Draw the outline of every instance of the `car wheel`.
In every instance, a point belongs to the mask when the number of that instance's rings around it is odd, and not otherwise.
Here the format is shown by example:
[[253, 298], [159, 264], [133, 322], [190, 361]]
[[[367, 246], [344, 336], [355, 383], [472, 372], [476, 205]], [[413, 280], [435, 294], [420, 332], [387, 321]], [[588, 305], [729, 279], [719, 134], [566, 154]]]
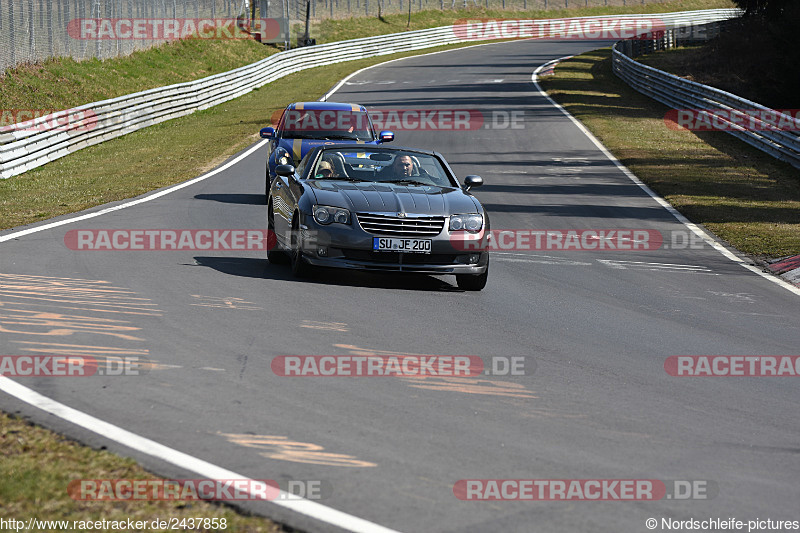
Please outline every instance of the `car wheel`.
[[482, 274], [475, 275], [469, 274], [457, 274], [456, 277], [457, 286], [461, 289], [467, 291], [479, 291], [485, 288], [488, 278], [488, 265], [486, 271]]
[[313, 267], [304, 261], [302, 257], [302, 239], [300, 238], [299, 227], [299, 214], [295, 214], [292, 226], [290, 259], [291, 269], [294, 276], [299, 278], [308, 277], [311, 273]]
[[269, 203], [267, 220], [267, 249], [268, 247], [267, 256], [268, 261], [273, 264], [286, 264], [288, 259], [285, 253], [279, 249], [275, 232], [274, 219], [274, 215], [271, 202]]

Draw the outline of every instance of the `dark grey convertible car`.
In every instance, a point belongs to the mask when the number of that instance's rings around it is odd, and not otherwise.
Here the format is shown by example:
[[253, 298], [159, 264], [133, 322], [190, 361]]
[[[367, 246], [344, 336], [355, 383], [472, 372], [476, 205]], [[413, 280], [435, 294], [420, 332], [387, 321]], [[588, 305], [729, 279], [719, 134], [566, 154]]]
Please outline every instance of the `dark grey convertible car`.
[[276, 169], [277, 176], [270, 185], [268, 199], [268, 229], [276, 236], [268, 254], [270, 262], [285, 261], [287, 254], [295, 275], [302, 276], [316, 266], [371, 270], [455, 275], [458, 286], [466, 290], [482, 290], [488, 278], [489, 255], [484, 237], [489, 231], [489, 219], [480, 203], [468, 190], [483, 184], [480, 176], [466, 176], [461, 185], [442, 156], [435, 152], [394, 147], [380, 147], [362, 144], [338, 145], [316, 147], [305, 155], [296, 168], [290, 165], [279, 165]]

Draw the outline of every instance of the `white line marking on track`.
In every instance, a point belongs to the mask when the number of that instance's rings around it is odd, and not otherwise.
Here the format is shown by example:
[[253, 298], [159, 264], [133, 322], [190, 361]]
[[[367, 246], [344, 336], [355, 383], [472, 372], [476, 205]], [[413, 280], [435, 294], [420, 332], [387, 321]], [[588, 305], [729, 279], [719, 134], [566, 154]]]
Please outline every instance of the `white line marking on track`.
[[507, 252], [496, 252], [492, 251], [491, 255], [496, 261], [505, 262], [521, 262], [541, 264], [566, 265], [589, 266], [594, 263], [577, 261], [555, 256], [536, 254], [515, 253]]
[[720, 275], [711, 271], [711, 269], [705, 266], [649, 262], [616, 260], [602, 260], [598, 259], [597, 261], [604, 265], [614, 269], [629, 269], [638, 270], [659, 271], [682, 272], [699, 273], [713, 275]]
[[70, 218], [37, 226], [5, 235], [0, 236], [0, 243], [15, 239], [23, 236], [83, 220], [89, 219], [137, 205], [156, 199], [209, 178], [236, 164], [247, 157], [266, 144], [269, 141], [263, 140], [239, 156], [225, 164], [207, 173], [200, 176], [141, 198], [112, 207]]
[[559, 110], [577, 126], [597, 148], [601, 150], [607, 158], [646, 193], [671, 214], [681, 223], [705, 242], [731, 261], [788, 290], [796, 295], [800, 295], [800, 287], [796, 287], [777, 277], [763, 272], [757, 267], [748, 264], [734, 253], [718, 242], [710, 235], [698, 226], [690, 221], [645, 184], [620, 162], [579, 120], [574, 117], [562, 106], [553, 100], [541, 87], [538, 82], [538, 73], [549, 66], [574, 56], [566, 56], [548, 62], [536, 68], [531, 75], [531, 81], [539, 92], [543, 96], [555, 107]]
[[[0, 376], [0, 390], [42, 410], [139, 452], [162, 460], [208, 479], [239, 479], [248, 480], [255, 493], [266, 490], [266, 485], [239, 474], [166, 446], [62, 404], [40, 394], [4, 376]], [[305, 499], [280, 491], [279, 498], [270, 502], [301, 514], [352, 532], [367, 533], [399, 533], [396, 531]]]

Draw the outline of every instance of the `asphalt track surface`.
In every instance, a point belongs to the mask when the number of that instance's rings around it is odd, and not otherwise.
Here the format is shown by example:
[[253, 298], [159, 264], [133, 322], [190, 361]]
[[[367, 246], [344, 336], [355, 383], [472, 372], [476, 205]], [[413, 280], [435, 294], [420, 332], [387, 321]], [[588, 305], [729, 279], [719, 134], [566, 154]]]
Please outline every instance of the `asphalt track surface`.
[[[709, 246], [628, 251], [525, 250], [493, 253], [487, 288], [478, 294], [458, 291], [452, 278], [324, 272], [310, 281], [292, 279], [287, 266], [267, 264], [262, 252], [118, 251], [72, 251], [63, 244], [69, 229], [264, 229], [263, 172], [266, 153], [263, 147], [216, 175], [146, 203], [0, 242], [0, 354], [144, 355], [157, 365], [144, 376], [73, 378], [17, 378], [13, 380], [51, 399], [173, 449], [253, 479], [322, 480], [329, 488], [323, 506], [397, 531], [646, 531], [646, 518], [797, 519], [800, 390], [794, 377], [672, 377], [664, 369], [665, 358], [675, 355], [796, 355], [800, 339], [800, 296], [742, 266]], [[376, 109], [471, 109], [487, 115], [523, 111], [522, 128], [463, 131], [398, 131], [396, 144], [437, 149], [461, 176], [479, 173], [487, 183], [475, 193], [490, 213], [494, 229], [647, 229], [668, 237], [687, 234], [688, 229], [610, 161], [577, 126], [543, 97], [531, 82], [531, 72], [546, 61], [597, 47], [599, 43], [523, 41], [470, 48], [396, 61], [358, 73], [330, 99], [357, 102]], [[275, 376], [269, 365], [276, 355], [421, 354], [525, 357], [526, 375], [465, 378], [290, 378]], [[460, 501], [452, 491], [461, 479], [640, 479], [709, 481], [711, 499], [641, 501]], [[148, 444], [137, 447], [104, 437], [2, 394], [0, 406], [91, 444], [131, 456], [161, 475], [178, 479], [202, 477], [196, 472], [151, 454]], [[338, 527], [279, 505], [254, 502], [242, 506], [307, 531], [341, 531]]]

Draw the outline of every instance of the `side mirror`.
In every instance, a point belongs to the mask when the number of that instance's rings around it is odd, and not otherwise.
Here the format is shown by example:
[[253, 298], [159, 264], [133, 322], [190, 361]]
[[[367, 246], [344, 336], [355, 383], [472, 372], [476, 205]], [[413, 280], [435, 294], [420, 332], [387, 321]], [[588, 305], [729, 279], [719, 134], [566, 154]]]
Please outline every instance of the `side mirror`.
[[275, 136], [275, 131], [273, 127], [265, 127], [260, 130], [259, 134], [261, 138], [268, 139], [273, 139]]
[[480, 176], [476, 175], [467, 175], [464, 179], [464, 184], [467, 191], [474, 187], [478, 187], [483, 185], [483, 180]]
[[379, 141], [382, 143], [390, 142], [394, 140], [394, 134], [392, 131], [384, 130], [379, 133]]
[[292, 165], [285, 164], [287, 165], [277, 165], [275, 170], [277, 174], [281, 176], [288, 177], [294, 176], [295, 172], [295, 167]]

